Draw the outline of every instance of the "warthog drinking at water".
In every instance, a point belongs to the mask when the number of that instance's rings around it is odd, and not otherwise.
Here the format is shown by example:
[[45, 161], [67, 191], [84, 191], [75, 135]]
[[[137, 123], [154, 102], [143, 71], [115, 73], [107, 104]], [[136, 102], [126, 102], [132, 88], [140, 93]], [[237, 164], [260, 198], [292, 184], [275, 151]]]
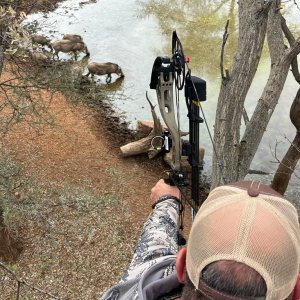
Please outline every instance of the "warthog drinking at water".
[[69, 40], [73, 42], [82, 42], [83, 40], [81, 36], [80, 35], [72, 34], [66, 34], [63, 36], [63, 40]]
[[117, 64], [109, 62], [104, 63], [100, 63], [92, 62], [93, 63], [89, 63], [87, 67], [89, 72], [85, 75], [87, 76], [92, 75], [92, 77], [95, 75], [107, 75], [106, 80], [106, 82], [110, 82], [111, 80], [111, 74], [114, 73], [120, 76], [120, 77], [124, 77], [122, 70]]
[[64, 40], [58, 40], [51, 43], [52, 46], [55, 51], [53, 55], [53, 59], [55, 55], [59, 58], [58, 53], [61, 52], [67, 53], [72, 52], [74, 53], [75, 59], [76, 61], [77, 59], [77, 51], [81, 51], [86, 53], [86, 56], [89, 56], [90, 54], [85, 43], [81, 42], [74, 42], [66, 39]]

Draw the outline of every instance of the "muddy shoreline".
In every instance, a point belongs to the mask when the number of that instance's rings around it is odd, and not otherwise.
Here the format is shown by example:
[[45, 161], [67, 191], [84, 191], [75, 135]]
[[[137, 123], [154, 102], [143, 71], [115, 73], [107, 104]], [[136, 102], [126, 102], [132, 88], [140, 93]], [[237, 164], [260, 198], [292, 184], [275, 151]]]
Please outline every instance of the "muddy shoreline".
[[[64, 0], [36, 0], [38, 1], [30, 0], [23, 0], [19, 8], [19, 11], [25, 11], [27, 14], [39, 12], [43, 12], [45, 13], [50, 12], [56, 9], [57, 8], [59, 3], [64, 2]], [[83, 1], [83, 0], [79, 2], [79, 5], [84, 5], [97, 2], [97, 0], [89, 0]]]

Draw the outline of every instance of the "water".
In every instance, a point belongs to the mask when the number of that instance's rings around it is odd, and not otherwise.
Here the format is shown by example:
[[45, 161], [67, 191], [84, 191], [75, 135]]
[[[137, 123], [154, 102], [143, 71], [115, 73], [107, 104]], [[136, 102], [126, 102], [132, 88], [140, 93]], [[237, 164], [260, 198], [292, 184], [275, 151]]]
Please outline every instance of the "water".
[[[118, 110], [126, 112], [128, 120], [132, 121], [132, 129], [136, 119], [147, 119], [150, 115], [150, 110], [146, 101], [145, 92], [148, 88], [150, 81], [150, 75], [154, 58], [160, 53], [165, 42], [163, 35], [159, 35], [159, 27], [154, 17], [141, 18], [137, 17], [136, 12], [138, 6], [135, 0], [127, 0], [125, 5], [123, 1], [117, 0], [102, 0], [97, 3], [86, 5], [79, 9], [79, 5], [73, 5], [79, 1], [64, 1], [57, 10], [47, 15], [47, 23], [52, 25], [43, 29], [42, 33], [51, 36], [52, 39], [60, 39], [64, 33], [73, 33], [80, 34], [87, 45], [91, 55], [89, 60], [97, 62], [105, 62], [110, 61], [120, 65], [125, 75], [125, 79], [117, 91], [113, 91], [111, 95], [111, 99]], [[29, 21], [36, 19], [44, 21], [42, 14], [36, 14], [29, 17]], [[103, 76], [100, 81], [105, 84], [105, 79]], [[67, 55], [61, 55], [59, 56], [66, 59]], [[152, 97], [154, 101], [156, 97]]]
[[[207, 92], [208, 100], [202, 104], [209, 127], [212, 132], [220, 82], [219, 59], [223, 32], [226, 19], [230, 19], [230, 37], [226, 46], [225, 67], [229, 65], [236, 46], [236, 36], [238, 31], [236, 19], [237, 9], [236, 1], [199, 1], [167, 0], [163, 1], [147, 0], [142, 1], [130, 0], [101, 0], [96, 3], [80, 6], [77, 1], [69, 0], [62, 3], [57, 10], [46, 15], [38, 14], [29, 16], [28, 21], [37, 20], [44, 24], [42, 32], [54, 39], [61, 38], [63, 34], [68, 33], [80, 34], [87, 45], [91, 54], [90, 60], [98, 62], [110, 61], [119, 64], [122, 68], [126, 79], [120, 83], [117, 90], [110, 91], [110, 99], [117, 110], [124, 113], [134, 129], [136, 119], [151, 119], [150, 109], [146, 101], [145, 92], [149, 91], [150, 98], [156, 103], [155, 91], [149, 89], [149, 84], [153, 62], [156, 56], [171, 55], [171, 31], [176, 29], [184, 47], [186, 55], [191, 55], [191, 68], [194, 75], [204, 78], [207, 82]], [[290, 74], [268, 128], [255, 157], [251, 168], [273, 173], [277, 168], [272, 155], [276, 141], [282, 141], [277, 148], [279, 159], [284, 154], [289, 145], [285, 137], [293, 140], [295, 129], [289, 120], [289, 108], [298, 89], [298, 85]], [[250, 117], [261, 94], [268, 75], [270, 65], [267, 51], [264, 51], [255, 79], [248, 94], [245, 106]], [[284, 14], [288, 22], [296, 31], [300, 21], [300, 10], [290, 1], [285, 4]], [[201, 142], [206, 148], [206, 170], [210, 169], [212, 153], [212, 148], [207, 131], [202, 124], [201, 135]], [[182, 124], [182, 129], [186, 130], [188, 125], [183, 97], [181, 97], [182, 102], [181, 106], [182, 110], [180, 120]], [[291, 186], [297, 186], [298, 179], [293, 177]], [[102, 78], [100, 83], [104, 84], [106, 79]]]

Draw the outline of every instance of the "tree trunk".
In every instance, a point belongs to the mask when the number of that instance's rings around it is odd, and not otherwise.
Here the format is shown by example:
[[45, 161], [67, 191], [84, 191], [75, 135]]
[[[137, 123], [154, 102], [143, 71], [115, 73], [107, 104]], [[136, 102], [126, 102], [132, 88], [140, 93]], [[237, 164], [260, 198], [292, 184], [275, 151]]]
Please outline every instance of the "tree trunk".
[[[276, 5], [275, 1], [269, 1], [267, 6], [264, 7], [262, 2], [260, 2], [261, 9], [257, 8], [258, 1], [253, 1], [245, 0], [240, 2], [239, 14], [240, 18], [240, 26], [238, 50], [229, 77], [223, 80], [219, 97], [216, 117], [214, 141], [218, 150], [218, 158], [214, 157], [213, 162], [212, 188], [218, 185], [222, 182], [230, 182], [243, 179], [247, 174], [254, 156], [270, 119], [277, 104], [289, 71], [290, 64], [300, 51], [300, 39], [298, 38], [293, 44], [289, 50], [285, 50], [284, 42], [281, 27], [282, 16]], [[254, 77], [260, 58], [266, 32], [267, 29], [268, 35], [268, 42], [271, 60], [271, 69], [268, 81], [260, 98], [251, 119], [247, 125], [242, 139], [240, 139], [240, 126], [245, 98]], [[218, 166], [221, 162], [223, 164], [222, 173]]]
[[296, 49], [297, 47], [294, 40], [291, 50], [285, 50], [284, 40], [281, 28], [282, 18], [280, 11], [276, 8], [276, 3], [274, 2], [269, 12], [267, 32], [269, 50], [271, 59], [271, 69], [268, 81], [262, 95], [259, 100], [251, 119], [247, 126], [243, 137], [241, 141], [239, 160], [239, 179], [243, 179], [247, 174], [253, 159], [269, 121], [274, 111], [286, 80], [290, 65], [293, 59], [291, 55]]
[[299, 89], [291, 107], [290, 113], [290, 117], [293, 124], [296, 128], [297, 132], [295, 137], [293, 141], [286, 154], [280, 163], [272, 181], [272, 188], [274, 189], [283, 195], [286, 190], [291, 176], [300, 158], [300, 89]]
[[272, 188], [281, 194], [284, 195], [285, 192], [288, 186], [289, 182], [290, 179], [300, 158], [300, 133], [297, 133], [292, 143], [284, 157], [280, 163], [277, 169], [272, 182]]
[[267, 18], [269, 6], [264, 6], [264, 1], [239, 0], [239, 36], [238, 49], [231, 69], [229, 73], [229, 77], [225, 78], [222, 82], [216, 114], [214, 136], [214, 140], [218, 157], [214, 156], [213, 161], [213, 167], [212, 188], [220, 184], [222, 180], [222, 173], [218, 165], [219, 161], [223, 163], [223, 173], [224, 181], [234, 181], [238, 179], [238, 161], [240, 137], [240, 128], [242, 115], [245, 99], [257, 69], [261, 54], [265, 37], [267, 26]]

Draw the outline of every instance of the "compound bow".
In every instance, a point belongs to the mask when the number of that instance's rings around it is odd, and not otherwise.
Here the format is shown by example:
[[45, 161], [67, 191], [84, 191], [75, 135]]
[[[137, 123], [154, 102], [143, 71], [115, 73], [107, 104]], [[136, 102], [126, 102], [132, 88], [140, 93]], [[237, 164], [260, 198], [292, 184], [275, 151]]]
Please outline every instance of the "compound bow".
[[[172, 170], [168, 173], [167, 183], [178, 186], [182, 191], [182, 187], [189, 186], [191, 190], [191, 197], [186, 199], [192, 208], [194, 216], [202, 203], [199, 194], [199, 180], [200, 172], [203, 168], [202, 162], [199, 161], [199, 124], [204, 121], [200, 116], [200, 102], [206, 100], [206, 82], [202, 79], [191, 75], [191, 71], [188, 66], [189, 58], [185, 56], [182, 45], [177, 35], [175, 30], [172, 37], [172, 57], [157, 57], [154, 62], [151, 76], [150, 89], [156, 89], [160, 111], [164, 121], [168, 129], [159, 137], [154, 137], [153, 139], [159, 138], [163, 140], [162, 147], [164, 152], [172, 152], [171, 166]], [[181, 140], [180, 127], [179, 91], [184, 89], [189, 121], [189, 141], [185, 141]], [[182, 155], [188, 156], [188, 161], [191, 167], [191, 183], [189, 183], [189, 176], [182, 166], [181, 159]], [[181, 214], [180, 231], [183, 228], [182, 223], [182, 216]], [[174, 91], [175, 93], [176, 101], [174, 101]]]

